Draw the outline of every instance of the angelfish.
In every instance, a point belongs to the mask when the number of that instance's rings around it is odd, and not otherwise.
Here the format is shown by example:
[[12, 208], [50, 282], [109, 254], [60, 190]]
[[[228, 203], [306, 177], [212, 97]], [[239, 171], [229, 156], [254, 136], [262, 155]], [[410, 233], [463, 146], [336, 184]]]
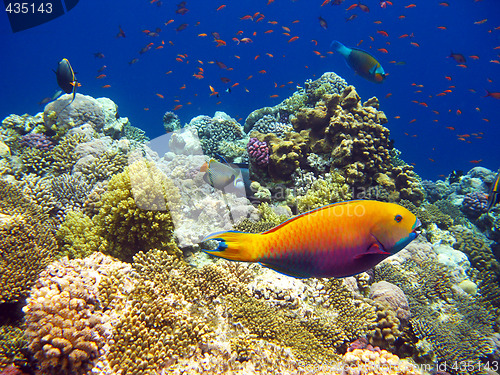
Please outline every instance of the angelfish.
[[346, 277], [366, 271], [388, 257], [400, 251], [417, 237], [420, 220], [411, 212], [398, 204], [369, 200], [356, 200], [331, 204], [296, 216], [265, 232], [255, 234], [233, 231], [213, 233], [205, 237], [203, 241], [215, 240], [220, 242], [215, 250], [202, 250], [208, 254], [236, 261], [259, 262], [263, 265], [284, 274], [300, 278], [317, 277]]
[[64, 92], [68, 94], [73, 93], [72, 100], [66, 106], [70, 105], [74, 101], [76, 94], [76, 89], [79, 84], [76, 79], [75, 74], [69, 62], [66, 58], [63, 58], [58, 64], [57, 70], [53, 72], [56, 74], [57, 82], [59, 86]]
[[348, 65], [358, 74], [362, 77], [372, 82], [379, 83], [383, 82], [386, 76], [386, 74], [380, 63], [370, 54], [362, 50], [355, 48], [349, 48], [337, 41], [332, 41], [330, 48], [334, 49], [344, 57]]

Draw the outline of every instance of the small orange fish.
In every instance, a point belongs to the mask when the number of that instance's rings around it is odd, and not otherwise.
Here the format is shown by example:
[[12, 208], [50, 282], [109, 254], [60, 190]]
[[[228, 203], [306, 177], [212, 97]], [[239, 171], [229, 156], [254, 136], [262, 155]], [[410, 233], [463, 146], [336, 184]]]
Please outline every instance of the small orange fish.
[[377, 30], [377, 34], [378, 33], [384, 36], [384, 37], [388, 37], [389, 35], [386, 31], [382, 30]]
[[271, 33], [275, 31], [270, 29], [268, 30], [267, 30], [263, 33]]
[[100, 87], [104, 88], [109, 88], [112, 86], [109, 84], [107, 84]]
[[477, 160], [471, 160], [468, 162], [472, 163], [477, 164], [483, 161], [483, 159], [479, 159]]
[[357, 7], [359, 5], [356, 3], [354, 4], [353, 4], [346, 9], [346, 11], [349, 11]]
[[408, 34], [403, 34], [398, 37], [400, 38], [405, 38], [409, 36]]
[[258, 71], [258, 73], [263, 74], [267, 73], [266, 70], [262, 70]]
[[474, 22], [474, 24], [479, 25], [479, 24], [483, 24], [483, 23], [487, 22], [487, 19], [485, 19], [478, 21]]
[[445, 80], [446, 79], [450, 81], [452, 80], [452, 77], [450, 76], [445, 76]]
[[392, 93], [389, 93], [385, 95], [385, 98], [388, 98], [392, 96]]
[[177, 105], [172, 109], [174, 110], [178, 110], [182, 108], [184, 106], [180, 104], [179, 104]]
[[253, 17], [250, 15], [246, 15], [242, 17], [241, 16], [240, 20], [253, 20]]
[[282, 29], [287, 32], [291, 32], [290, 28], [286, 27], [287, 26], [282, 26]]
[[407, 9], [410, 8], [414, 8], [417, 6], [414, 4], [410, 4], [404, 7]]
[[388, 50], [384, 48], [380, 48], [377, 50], [383, 53], [388, 53]]
[[292, 38], [288, 40], [288, 43], [292, 42], [300, 38], [297, 36], [296, 36], [292, 37]]
[[413, 123], [417, 120], [415, 119], [411, 119], [413, 120], [409, 121], [409, 124]]
[[280, 95], [275, 94], [274, 95], [270, 95], [270, 98], [276, 98]]
[[104, 74], [102, 74], [97, 76], [96, 75], [96, 79], [102, 79], [106, 77], [106, 75]]
[[420, 45], [418, 43], [414, 42], [410, 42], [410, 44], [416, 47], [420, 47]]
[[231, 87], [235, 87], [239, 85], [239, 83], [237, 82], [232, 85], [231, 86]]
[[445, 30], [448, 29], [444, 26], [438, 26], [437, 28], [441, 30]]
[[454, 127], [448, 126], [445, 128], [453, 131], [456, 129]]
[[469, 56], [471, 59], [478, 60], [479, 58], [479, 56], [475, 55], [471, 55]]
[[227, 6], [224, 4], [220, 6], [215, 10], [218, 11], [219, 11], [225, 8]]
[[161, 94], [157, 93], [156, 94], [158, 97], [163, 99], [165, 97]]

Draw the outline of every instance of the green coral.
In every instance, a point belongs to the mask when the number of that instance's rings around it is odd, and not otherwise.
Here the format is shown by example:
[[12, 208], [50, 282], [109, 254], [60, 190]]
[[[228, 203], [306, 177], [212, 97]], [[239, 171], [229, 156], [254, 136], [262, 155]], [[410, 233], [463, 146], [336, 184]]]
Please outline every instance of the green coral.
[[286, 214], [279, 214], [275, 212], [269, 204], [264, 202], [265, 203], [260, 203], [258, 207], [257, 207], [260, 217], [259, 221], [256, 222], [246, 218], [237, 224], [234, 228], [239, 231], [251, 233], [260, 233], [268, 230], [276, 226], [289, 219], [290, 216]]
[[71, 211], [66, 214], [65, 220], [61, 225], [56, 235], [60, 245], [59, 248], [58, 257], [67, 256], [71, 259], [78, 258], [83, 258], [89, 255], [99, 247], [101, 237], [96, 234], [94, 223], [92, 221], [87, 215], [79, 211]]
[[296, 197], [295, 201], [299, 214], [328, 204], [351, 199], [352, 197], [350, 186], [346, 184], [346, 180], [344, 176], [336, 171], [331, 173], [327, 173], [324, 178], [317, 179], [312, 183], [311, 188], [307, 190], [306, 194], [301, 196]]
[[103, 194], [98, 215], [94, 216], [93, 221], [96, 227], [96, 234], [102, 238], [99, 250], [118, 258], [130, 261], [136, 252], [142, 250], [146, 251], [153, 248], [166, 248], [172, 239], [173, 227], [172, 213], [176, 210], [180, 197], [178, 190], [168, 178], [155, 167], [143, 161], [139, 161], [131, 165], [123, 172], [112, 177], [107, 185], [107, 192]]
[[26, 356], [27, 341], [23, 329], [14, 326], [7, 325], [3, 326], [0, 326], [0, 372], [6, 367], [13, 364], [17, 366], [24, 366], [28, 364], [28, 359]]
[[37, 205], [24, 195], [17, 186], [0, 179], [0, 271], [0, 303], [18, 301], [27, 295], [30, 288], [36, 280], [40, 271], [51, 261], [56, 250], [57, 245], [47, 216]]
[[96, 251], [100, 251], [126, 261], [131, 261], [134, 254], [140, 251], [146, 251], [153, 248], [168, 249], [173, 235], [173, 216], [177, 212], [180, 199], [179, 193], [173, 182], [155, 167], [143, 161], [138, 161], [110, 179], [105, 193], [101, 195], [100, 200], [97, 205], [99, 211], [91, 219], [82, 213], [72, 213], [67, 216], [59, 231], [59, 236], [64, 254], [73, 257], [81, 257]]

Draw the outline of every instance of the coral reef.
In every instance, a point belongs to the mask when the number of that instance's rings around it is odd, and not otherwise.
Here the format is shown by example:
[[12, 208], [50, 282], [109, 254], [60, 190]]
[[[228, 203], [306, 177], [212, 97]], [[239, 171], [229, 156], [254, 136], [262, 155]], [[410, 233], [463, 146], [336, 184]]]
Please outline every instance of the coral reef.
[[463, 200], [461, 209], [467, 214], [472, 217], [478, 218], [482, 214], [486, 212], [488, 203], [488, 195], [484, 193], [478, 192], [472, 192], [466, 194]]
[[409, 200], [402, 200], [398, 203], [405, 207], [416, 215], [420, 220], [423, 226], [426, 227], [434, 223], [439, 227], [443, 229], [447, 229], [453, 225], [453, 219], [448, 215], [439, 210], [439, 208], [434, 204], [428, 204], [418, 207]]
[[8, 325], [0, 326], [0, 371], [4, 370], [8, 366], [14, 364], [19, 367], [28, 365], [28, 359], [26, 356], [26, 351], [27, 343], [24, 331], [22, 328]]
[[[457, 363], [468, 361], [478, 363], [493, 351], [491, 338], [493, 334], [493, 325], [494, 317], [488, 310], [488, 305], [466, 293], [459, 287], [454, 287], [452, 283], [453, 277], [451, 269], [439, 262], [435, 253], [426, 249], [425, 243], [416, 243], [409, 249], [405, 249], [396, 255], [386, 260], [375, 267], [375, 281], [384, 280], [400, 287], [407, 297], [411, 310], [410, 327], [415, 339], [404, 343], [416, 360], [427, 363], [436, 361], [440, 362]], [[464, 369], [458, 369], [456, 374], [478, 374], [482, 372], [469, 372]], [[419, 256], [414, 255], [418, 249], [425, 252]]]
[[313, 103], [317, 101], [322, 98], [326, 94], [335, 94], [340, 95], [348, 86], [347, 82], [344, 79], [333, 72], [326, 72], [319, 78], [313, 81], [308, 79], [304, 84], [304, 88], [307, 98], [308, 102]]
[[245, 137], [243, 129], [239, 123], [223, 112], [216, 112], [213, 118], [206, 116], [197, 116], [191, 120], [188, 126], [196, 128], [203, 152], [207, 155], [214, 157], [218, 154], [225, 156], [220, 149], [220, 144], [223, 140], [230, 141], [234, 141], [239, 140]]
[[30, 133], [22, 136], [19, 142], [19, 146], [23, 148], [33, 148], [40, 149], [46, 151], [50, 151], [54, 146], [54, 145], [50, 138], [46, 135], [42, 133]]
[[301, 213], [329, 204], [351, 199], [352, 195], [350, 186], [346, 184], [346, 179], [337, 171], [331, 173], [327, 173], [323, 176], [314, 180], [305, 194], [297, 196], [295, 199], [288, 197], [288, 204], [296, 204], [298, 213]]
[[264, 134], [273, 133], [279, 137], [283, 137], [285, 133], [293, 131], [292, 125], [288, 123], [280, 122], [279, 116], [265, 115], [257, 121], [252, 128], [252, 131], [256, 131]]
[[170, 111], [168, 111], [164, 114], [163, 119], [163, 125], [165, 129], [166, 132], [172, 132], [181, 128], [182, 126], [181, 122], [178, 116], [174, 113]]
[[85, 268], [81, 262], [64, 260], [59, 263], [52, 264], [42, 272], [28, 299], [27, 305], [23, 308], [27, 326], [26, 334], [29, 341], [29, 347], [39, 365], [38, 374], [66, 374], [70, 373], [79, 374], [85, 373], [104, 345], [106, 332], [110, 328], [105, 325], [105, 318], [99, 310], [97, 291], [97, 286], [99, 282], [99, 274]]
[[56, 250], [56, 240], [48, 223], [48, 218], [38, 206], [23, 194], [19, 188], [4, 180], [0, 179], [0, 251], [1, 255], [0, 261], [0, 303], [15, 302], [26, 296], [31, 286], [36, 280], [40, 271], [50, 262]]
[[266, 142], [262, 142], [255, 138], [250, 138], [250, 139], [247, 145], [247, 151], [251, 162], [259, 167], [266, 167], [269, 163], [269, 148]]

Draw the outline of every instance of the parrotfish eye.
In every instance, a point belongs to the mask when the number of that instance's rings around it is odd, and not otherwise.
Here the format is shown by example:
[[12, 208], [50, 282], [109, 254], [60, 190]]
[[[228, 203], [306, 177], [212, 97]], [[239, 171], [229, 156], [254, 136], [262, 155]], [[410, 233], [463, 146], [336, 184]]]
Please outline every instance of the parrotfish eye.
[[401, 222], [403, 218], [401, 214], [400, 216], [399, 214], [395, 216], [394, 220], [399, 223], [400, 222]]

